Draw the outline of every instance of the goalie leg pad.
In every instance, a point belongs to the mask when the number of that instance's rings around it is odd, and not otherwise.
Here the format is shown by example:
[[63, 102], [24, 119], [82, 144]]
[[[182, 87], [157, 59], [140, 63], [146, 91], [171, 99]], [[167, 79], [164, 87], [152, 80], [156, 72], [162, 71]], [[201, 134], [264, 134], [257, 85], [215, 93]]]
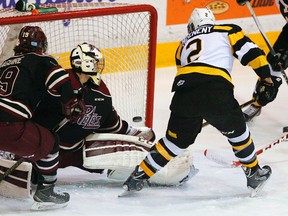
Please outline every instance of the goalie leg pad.
[[83, 148], [83, 166], [88, 169], [105, 169], [116, 170], [130, 174], [133, 170], [145, 157], [152, 144], [146, 140], [142, 138], [127, 135], [111, 134], [94, 134], [87, 137], [85, 144]]
[[[181, 154], [174, 158], [164, 167], [149, 179], [150, 184], [152, 185], [163, 186], [178, 186], [186, 182], [199, 172], [199, 170], [194, 167], [193, 162], [193, 158], [192, 153], [188, 150], [183, 151]], [[107, 175], [108, 178], [110, 178], [118, 180], [126, 180], [133, 171], [134, 171], [135, 167], [125, 170], [119, 170], [121, 169], [113, 170], [108, 170]]]
[[[18, 198], [30, 198], [31, 196], [31, 184], [30, 182], [31, 180], [32, 164], [27, 162], [22, 162], [14, 171], [3, 180], [0, 183], [0, 195], [7, 197]], [[13, 165], [16, 161], [7, 160], [2, 158], [0, 158], [0, 173], [2, 174]]]

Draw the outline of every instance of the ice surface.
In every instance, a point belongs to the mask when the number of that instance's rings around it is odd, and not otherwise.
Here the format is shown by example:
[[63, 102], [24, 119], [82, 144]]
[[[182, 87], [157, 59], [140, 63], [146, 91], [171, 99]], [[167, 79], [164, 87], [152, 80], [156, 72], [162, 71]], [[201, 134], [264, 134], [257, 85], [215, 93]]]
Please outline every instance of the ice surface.
[[[116, 197], [121, 191], [122, 182], [109, 180], [105, 175], [87, 173], [75, 168], [67, 168], [59, 171], [57, 187], [70, 193], [71, 197], [71, 202], [66, 208], [43, 212], [31, 212], [29, 209], [32, 203], [32, 199], [18, 200], [0, 197], [0, 215], [19, 215], [24, 216], [29, 215], [46, 216], [54, 214], [65, 216], [113, 216], [143, 216], [157, 216], [161, 215], [170, 216], [180, 215], [211, 216], [245, 216], [249, 215], [270, 216], [286, 216], [288, 212], [288, 142], [284, 142], [271, 148], [259, 156], [260, 165], [269, 164], [272, 168], [272, 177], [258, 196], [253, 198], [249, 197], [250, 192], [246, 187], [246, 179], [241, 168], [225, 168], [208, 160], [204, 157], [203, 152], [206, 148], [219, 152], [228, 160], [234, 158], [229, 145], [224, 136], [210, 126], [206, 126], [198, 137], [195, 144], [190, 148], [194, 155], [194, 165], [201, 171], [182, 187], [156, 187], [150, 188], [146, 187], [140, 192], [130, 197], [120, 198]], [[287, 105], [288, 97], [288, 89], [284, 80], [277, 99], [263, 108], [262, 114], [248, 124], [257, 149], [270, 143], [282, 136], [282, 128], [288, 125]], [[176, 71], [175, 67], [158, 69], [156, 74], [155, 95], [154, 128], [158, 138], [164, 135], [169, 114], [169, 107], [171, 96], [170, 90]], [[256, 81], [256, 75], [250, 68], [240, 66], [236, 60], [232, 75], [235, 86], [235, 96], [240, 103], [248, 101], [251, 97]]]

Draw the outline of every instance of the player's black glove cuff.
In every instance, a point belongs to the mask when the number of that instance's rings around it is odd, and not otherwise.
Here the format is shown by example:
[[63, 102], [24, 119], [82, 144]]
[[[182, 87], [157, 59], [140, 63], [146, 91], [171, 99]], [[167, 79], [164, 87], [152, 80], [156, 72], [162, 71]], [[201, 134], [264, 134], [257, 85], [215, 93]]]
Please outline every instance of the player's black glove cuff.
[[272, 55], [270, 51], [267, 56], [267, 60], [271, 66], [274, 71], [281, 71], [281, 69], [285, 70], [288, 66], [288, 50], [280, 53], [276, 53], [275, 55]]
[[252, 0], [236, 0], [239, 5], [242, 6], [246, 4], [246, 2], [250, 2]]

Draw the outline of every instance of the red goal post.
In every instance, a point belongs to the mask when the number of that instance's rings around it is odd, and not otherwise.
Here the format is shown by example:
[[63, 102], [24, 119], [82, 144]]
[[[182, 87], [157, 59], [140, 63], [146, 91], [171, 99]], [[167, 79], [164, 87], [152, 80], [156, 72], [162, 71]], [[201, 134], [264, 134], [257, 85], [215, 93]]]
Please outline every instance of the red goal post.
[[[59, 63], [65, 68], [70, 68], [69, 57], [70, 52], [78, 43], [87, 42], [93, 44], [101, 50], [105, 57], [106, 65], [102, 77], [111, 92], [113, 104], [119, 115], [133, 125], [153, 127], [154, 93], [155, 69], [157, 34], [157, 21], [158, 17], [156, 9], [152, 6], [147, 4], [142, 4], [138, 5], [134, 4], [104, 3], [60, 3], [62, 4], [39, 5], [42, 7], [57, 7], [58, 12], [33, 15], [31, 12], [20, 12], [14, 9], [4, 9], [0, 10], [0, 65], [6, 59], [13, 55], [13, 49], [17, 42], [17, 37], [20, 29], [25, 25], [37, 25], [41, 27], [47, 36], [48, 42], [48, 53], [55, 57]], [[142, 122], [134, 123], [133, 118], [141, 116]]]

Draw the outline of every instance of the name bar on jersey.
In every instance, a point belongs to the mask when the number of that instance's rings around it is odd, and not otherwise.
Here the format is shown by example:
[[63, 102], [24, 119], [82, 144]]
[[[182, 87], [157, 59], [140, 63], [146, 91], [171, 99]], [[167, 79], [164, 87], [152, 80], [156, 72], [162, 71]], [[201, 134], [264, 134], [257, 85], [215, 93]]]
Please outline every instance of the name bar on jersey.
[[215, 25], [205, 25], [203, 26], [202, 26], [192, 31], [183, 41], [183, 43], [186, 43], [187, 40], [196, 35], [202, 34], [206, 34], [211, 32], [214, 26]]

